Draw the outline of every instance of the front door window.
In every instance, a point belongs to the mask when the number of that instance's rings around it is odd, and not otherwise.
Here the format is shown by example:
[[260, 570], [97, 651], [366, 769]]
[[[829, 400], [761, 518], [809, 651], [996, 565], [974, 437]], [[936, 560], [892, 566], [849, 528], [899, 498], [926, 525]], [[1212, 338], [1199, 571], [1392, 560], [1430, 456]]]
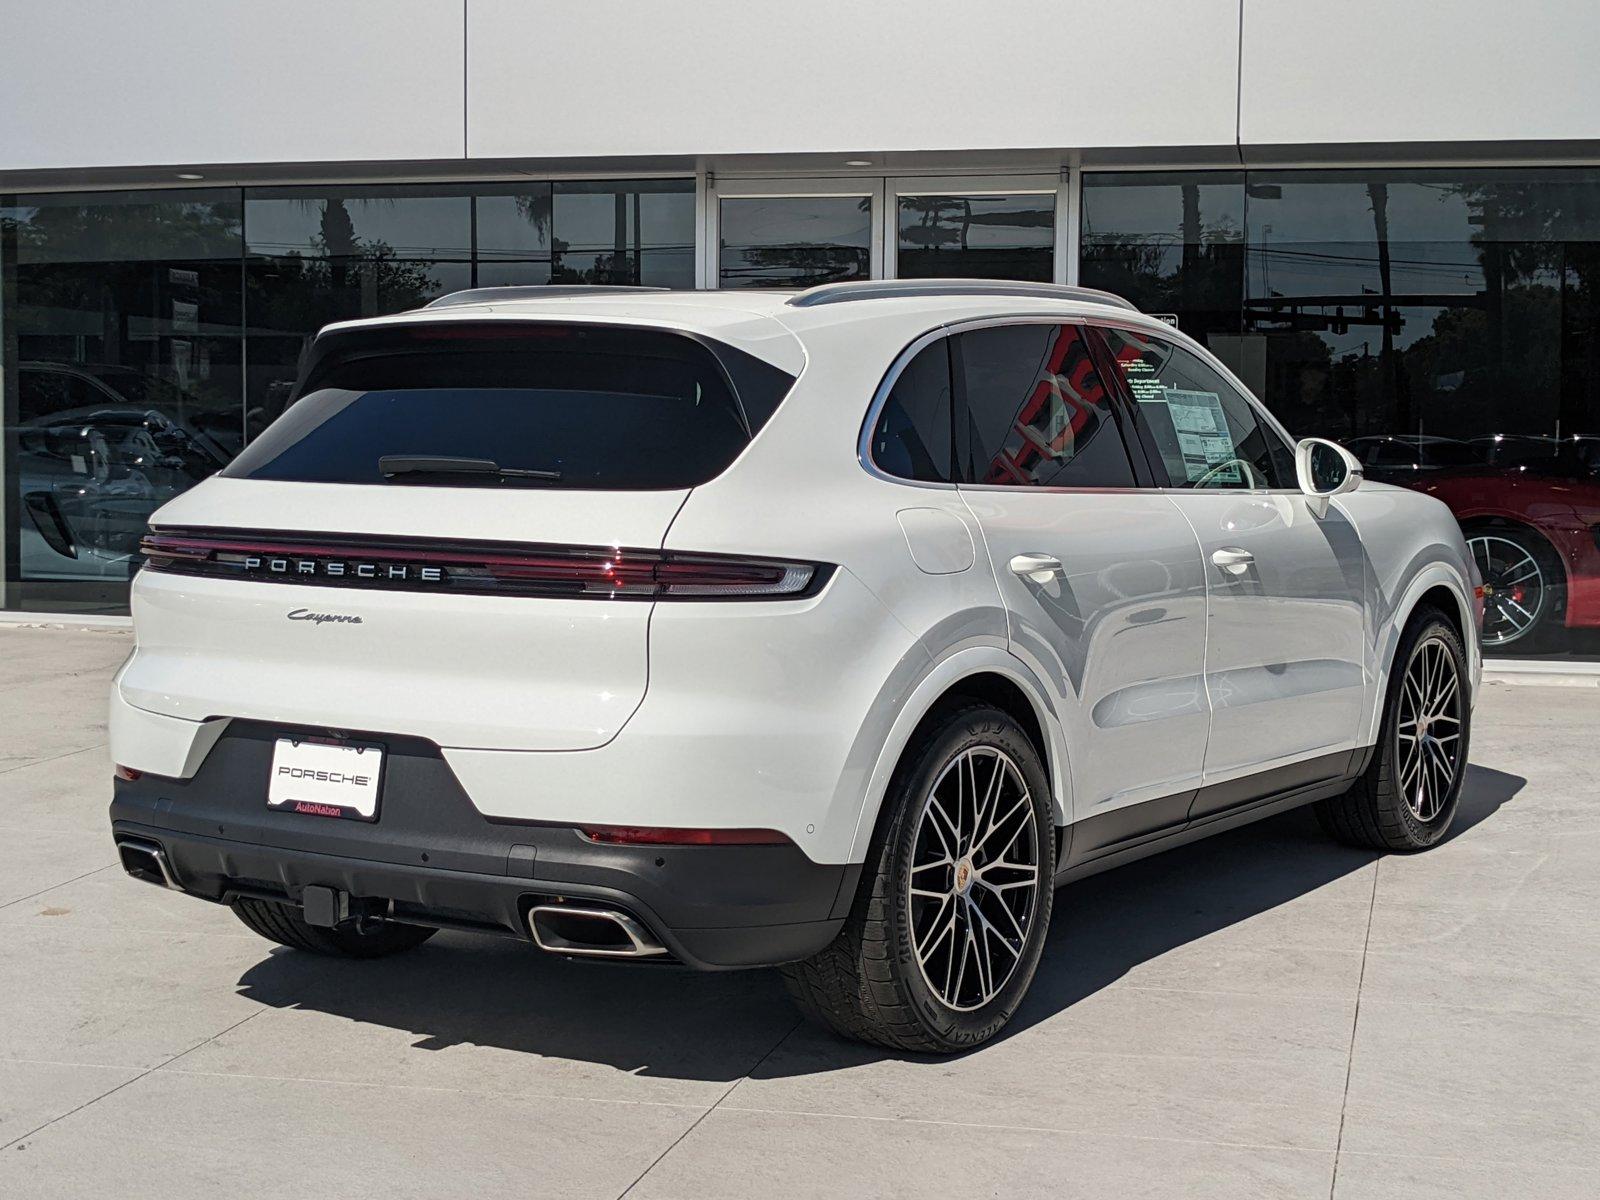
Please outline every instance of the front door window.
[[1180, 346], [1124, 330], [1106, 329], [1103, 334], [1131, 397], [1136, 401], [1144, 431], [1161, 458], [1172, 487], [1205, 489], [1228, 488], [1275, 489], [1295, 486], [1292, 451], [1278, 434], [1216, 369]]

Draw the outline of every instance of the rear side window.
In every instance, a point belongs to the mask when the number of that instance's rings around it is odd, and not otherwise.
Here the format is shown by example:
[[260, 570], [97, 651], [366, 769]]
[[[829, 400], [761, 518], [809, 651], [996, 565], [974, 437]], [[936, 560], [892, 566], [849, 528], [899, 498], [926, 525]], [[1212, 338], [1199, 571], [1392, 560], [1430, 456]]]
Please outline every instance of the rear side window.
[[899, 478], [927, 482], [951, 482], [952, 457], [951, 379], [948, 338], [940, 338], [918, 352], [900, 373], [882, 409], [872, 437], [872, 461], [882, 472]]
[[658, 330], [508, 322], [488, 325], [421, 325], [338, 333], [306, 378], [301, 397], [222, 473], [228, 476], [291, 481], [406, 485], [637, 490], [688, 488], [705, 482], [726, 470], [787, 393], [794, 377], [731, 347]]
[[974, 330], [959, 335], [957, 354], [957, 439], [958, 479], [963, 482], [996, 485], [1064, 487], [1133, 487], [1136, 479], [1113, 410], [1113, 400], [1095, 366], [1082, 330], [1072, 325], [1020, 324]]

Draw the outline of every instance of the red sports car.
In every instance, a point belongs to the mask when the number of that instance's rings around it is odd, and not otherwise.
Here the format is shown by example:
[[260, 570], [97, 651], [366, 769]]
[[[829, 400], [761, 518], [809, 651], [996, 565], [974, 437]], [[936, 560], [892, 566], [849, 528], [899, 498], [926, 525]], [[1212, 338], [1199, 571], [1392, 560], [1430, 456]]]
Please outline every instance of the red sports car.
[[[1357, 438], [1350, 446], [1364, 461], [1368, 476], [1430, 493], [1446, 503], [1460, 522], [1484, 581], [1483, 643], [1488, 647], [1536, 648], [1560, 628], [1600, 628], [1600, 438], [1499, 437], [1452, 443], [1452, 453], [1442, 453], [1441, 439]], [[1407, 446], [1416, 452], [1410, 464], [1404, 461]]]

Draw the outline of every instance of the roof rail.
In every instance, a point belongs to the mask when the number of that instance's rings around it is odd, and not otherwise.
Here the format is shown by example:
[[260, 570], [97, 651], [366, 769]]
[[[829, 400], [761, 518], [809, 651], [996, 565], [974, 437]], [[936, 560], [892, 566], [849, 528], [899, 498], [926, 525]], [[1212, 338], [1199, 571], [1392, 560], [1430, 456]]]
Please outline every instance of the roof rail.
[[789, 306], [808, 307], [870, 299], [927, 296], [1016, 296], [1101, 304], [1138, 312], [1137, 306], [1122, 297], [1097, 289], [1067, 285], [999, 280], [952, 278], [928, 278], [900, 280], [864, 280], [819, 285], [801, 292], [786, 301]]
[[655, 293], [672, 290], [664, 287], [620, 285], [513, 285], [467, 289], [440, 296], [423, 307], [430, 309], [506, 301], [566, 297], [621, 293]]

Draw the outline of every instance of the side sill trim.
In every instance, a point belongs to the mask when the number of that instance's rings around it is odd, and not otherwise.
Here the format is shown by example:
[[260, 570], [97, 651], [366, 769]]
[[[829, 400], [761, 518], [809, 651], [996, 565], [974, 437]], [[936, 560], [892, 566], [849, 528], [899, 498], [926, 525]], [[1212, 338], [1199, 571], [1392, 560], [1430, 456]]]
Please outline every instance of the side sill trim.
[[[1267, 791], [1253, 800], [1215, 812], [1202, 814], [1180, 827], [1165, 826], [1152, 831], [1136, 834], [1097, 848], [1097, 852], [1067, 862], [1055, 875], [1056, 886], [1235, 828], [1343, 793], [1368, 764], [1373, 747], [1338, 752], [1329, 758], [1347, 758], [1348, 766], [1337, 777]], [[1278, 772], [1272, 771], [1256, 777], [1267, 784]], [[1229, 786], [1237, 786], [1237, 781], [1230, 781]]]

